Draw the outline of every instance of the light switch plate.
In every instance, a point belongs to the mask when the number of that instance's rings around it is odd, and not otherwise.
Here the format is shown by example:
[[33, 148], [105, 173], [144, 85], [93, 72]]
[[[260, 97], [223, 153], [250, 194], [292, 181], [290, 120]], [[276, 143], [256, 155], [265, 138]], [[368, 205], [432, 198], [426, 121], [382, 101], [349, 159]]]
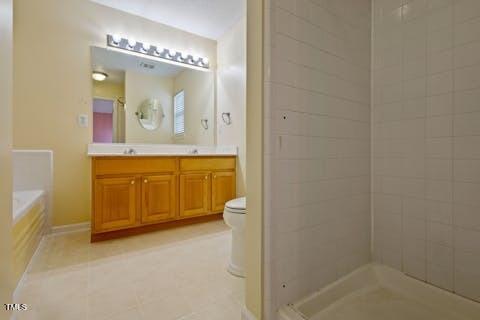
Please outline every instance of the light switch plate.
[[78, 125], [81, 127], [86, 128], [88, 127], [88, 115], [86, 114], [79, 114], [77, 118]]

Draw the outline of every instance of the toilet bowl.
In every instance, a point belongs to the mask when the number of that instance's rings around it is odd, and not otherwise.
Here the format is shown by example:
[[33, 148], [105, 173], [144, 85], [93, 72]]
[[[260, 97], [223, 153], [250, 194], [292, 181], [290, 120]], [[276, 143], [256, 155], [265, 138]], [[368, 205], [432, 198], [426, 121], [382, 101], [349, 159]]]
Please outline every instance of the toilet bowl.
[[241, 277], [245, 276], [244, 266], [245, 254], [245, 233], [246, 215], [245, 217], [246, 209], [246, 197], [243, 197], [235, 199], [229, 201], [225, 204], [223, 216], [225, 222], [232, 230], [232, 237], [230, 261], [229, 263], [228, 270], [231, 274]]

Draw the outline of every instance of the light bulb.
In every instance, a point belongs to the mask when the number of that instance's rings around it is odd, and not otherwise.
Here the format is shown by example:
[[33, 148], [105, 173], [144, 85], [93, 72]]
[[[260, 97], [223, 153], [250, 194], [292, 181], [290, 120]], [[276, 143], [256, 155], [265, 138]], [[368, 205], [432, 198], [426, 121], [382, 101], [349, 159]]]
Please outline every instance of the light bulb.
[[202, 61], [204, 66], [208, 66], [209, 64], [209, 59], [205, 57], [201, 59], [203, 60]]
[[128, 44], [129, 48], [133, 49], [137, 43], [137, 41], [133, 39], [129, 39], [128, 42]]
[[164, 56], [165, 57], [169, 59], [172, 59], [174, 56], [169, 49], [165, 48], [164, 48], [162, 52], [162, 53]]
[[114, 45], [119, 45], [122, 39], [122, 37], [120, 35], [116, 34], [112, 36], [112, 41]]
[[195, 55], [192, 55], [190, 59], [189, 58], [189, 62], [192, 64], [194, 64], [198, 63], [199, 59], [199, 57]]
[[182, 59], [182, 53], [180, 51], [176, 51], [175, 56], [176, 56], [178, 61], [181, 61]]
[[149, 43], [143, 43], [142, 47], [142, 51], [147, 52], [150, 50], [151, 46]]

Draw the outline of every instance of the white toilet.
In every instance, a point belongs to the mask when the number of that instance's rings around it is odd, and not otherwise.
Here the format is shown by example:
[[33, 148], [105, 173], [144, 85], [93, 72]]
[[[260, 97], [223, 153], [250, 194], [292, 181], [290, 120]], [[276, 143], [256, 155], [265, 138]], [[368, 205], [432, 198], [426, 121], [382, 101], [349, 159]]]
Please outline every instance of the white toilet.
[[246, 197], [242, 197], [228, 201], [225, 205], [223, 217], [226, 224], [232, 228], [232, 233], [231, 256], [228, 271], [234, 275], [241, 277], [245, 276], [244, 270], [245, 250], [245, 233], [246, 215], [245, 217], [246, 209]]

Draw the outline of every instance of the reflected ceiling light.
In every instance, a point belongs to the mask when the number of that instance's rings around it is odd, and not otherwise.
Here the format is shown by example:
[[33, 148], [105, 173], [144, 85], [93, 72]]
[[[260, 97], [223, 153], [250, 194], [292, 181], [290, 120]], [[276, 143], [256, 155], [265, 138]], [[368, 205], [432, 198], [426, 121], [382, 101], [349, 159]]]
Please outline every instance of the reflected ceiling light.
[[134, 39], [130, 39], [116, 35], [109, 35], [107, 37], [107, 46], [125, 50], [132, 52], [176, 62], [198, 67], [205, 69], [209, 69], [210, 65], [208, 58], [195, 55], [166, 48], [163, 48], [159, 46], [153, 46], [146, 42], [138, 42]]
[[92, 73], [92, 78], [96, 81], [102, 81], [106, 80], [106, 79], [108, 76], [109, 75], [103, 72], [95, 71], [93, 72]]

